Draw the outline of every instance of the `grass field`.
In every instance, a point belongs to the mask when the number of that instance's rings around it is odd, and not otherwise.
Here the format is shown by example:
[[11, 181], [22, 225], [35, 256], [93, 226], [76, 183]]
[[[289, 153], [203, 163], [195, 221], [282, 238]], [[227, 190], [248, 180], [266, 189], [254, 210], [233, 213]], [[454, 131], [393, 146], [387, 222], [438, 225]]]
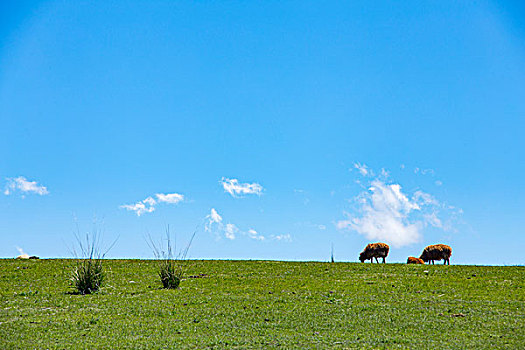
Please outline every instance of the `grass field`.
[[68, 281], [74, 260], [0, 260], [0, 349], [59, 348], [278, 348], [404, 348], [437, 349], [525, 348], [525, 267], [504, 267], [339, 263], [244, 261], [188, 261], [184, 279], [179, 290], [163, 290], [157, 277], [155, 261], [133, 260], [107, 260], [108, 277], [106, 286], [98, 293], [91, 295], [74, 295]]

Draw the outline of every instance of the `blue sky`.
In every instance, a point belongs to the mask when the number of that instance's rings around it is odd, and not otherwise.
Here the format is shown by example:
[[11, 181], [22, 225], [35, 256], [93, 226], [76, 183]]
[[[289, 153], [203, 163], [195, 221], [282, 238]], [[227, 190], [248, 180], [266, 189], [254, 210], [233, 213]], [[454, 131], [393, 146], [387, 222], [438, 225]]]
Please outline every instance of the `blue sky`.
[[328, 260], [332, 243], [337, 261], [355, 261], [367, 242], [384, 241], [391, 245], [389, 261], [405, 261], [408, 255], [418, 256], [426, 244], [447, 243], [453, 247], [452, 264], [524, 264], [525, 190], [522, 181], [525, 168], [525, 25], [525, 6], [519, 2], [455, 2], [441, 1], [367, 2], [233, 2], [111, 1], [89, 2], [47, 1], [5, 1], [0, 8], [0, 257], [18, 256], [17, 248], [42, 257], [68, 257], [77, 225], [82, 233], [97, 227], [108, 244], [118, 237], [109, 257], [153, 257], [144, 236], [160, 237], [168, 224], [180, 247], [185, 244], [197, 226], [197, 233], [189, 255], [193, 258]]

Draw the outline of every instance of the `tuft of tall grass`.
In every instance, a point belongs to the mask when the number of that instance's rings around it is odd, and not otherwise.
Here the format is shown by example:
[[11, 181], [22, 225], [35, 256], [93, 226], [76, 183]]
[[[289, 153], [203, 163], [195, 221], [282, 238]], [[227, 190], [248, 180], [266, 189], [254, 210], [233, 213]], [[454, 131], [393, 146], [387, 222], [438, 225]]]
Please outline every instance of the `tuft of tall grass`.
[[159, 261], [158, 272], [163, 288], [168, 289], [177, 289], [179, 286], [183, 276], [184, 270], [183, 262], [186, 258], [188, 252], [197, 230], [194, 231], [188, 244], [177, 256], [174, 256], [174, 252], [175, 248], [172, 244], [169, 228], [169, 225], [166, 230], [166, 243], [165, 250], [163, 244], [158, 245], [153, 242], [150, 236], [148, 244], [153, 251], [155, 258]]
[[79, 260], [73, 270], [71, 279], [74, 289], [80, 294], [90, 294], [99, 290], [102, 286], [106, 276], [103, 265], [102, 260], [103, 259], [91, 258]]
[[181, 265], [176, 263], [176, 261], [170, 259], [166, 259], [161, 261], [158, 272], [161, 282], [164, 288], [169, 289], [176, 289], [179, 287], [183, 274], [183, 269]]
[[74, 248], [73, 253], [77, 259], [76, 264], [72, 270], [70, 280], [72, 286], [76, 292], [83, 295], [97, 292], [103, 285], [106, 278], [106, 273], [104, 267], [103, 260], [106, 254], [116, 241], [103, 254], [100, 249], [100, 232], [95, 229], [87, 234], [82, 239], [77, 228], [75, 235], [80, 256]]

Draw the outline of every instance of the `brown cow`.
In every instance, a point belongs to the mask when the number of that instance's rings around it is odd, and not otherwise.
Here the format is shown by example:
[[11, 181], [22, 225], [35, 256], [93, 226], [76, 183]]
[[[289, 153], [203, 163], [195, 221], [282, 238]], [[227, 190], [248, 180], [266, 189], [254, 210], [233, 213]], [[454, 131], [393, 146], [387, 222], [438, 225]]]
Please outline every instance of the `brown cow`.
[[371, 260], [371, 263], [373, 263], [373, 258], [375, 258], [377, 263], [379, 263], [378, 258], [379, 257], [383, 258], [383, 263], [386, 263], [385, 259], [387, 256], [389, 252], [389, 247], [387, 244], [383, 243], [371, 243], [366, 246], [363, 252], [360, 253], [359, 260], [362, 262], [369, 259]]
[[452, 250], [450, 246], [442, 244], [438, 244], [432, 245], [426, 247], [422, 253], [420, 257], [425, 263], [431, 261], [433, 265], [435, 260], [444, 260], [444, 264], [450, 265], [450, 257], [452, 254]]
[[408, 257], [407, 262], [407, 264], [424, 264], [424, 261], [422, 259], [414, 257]]

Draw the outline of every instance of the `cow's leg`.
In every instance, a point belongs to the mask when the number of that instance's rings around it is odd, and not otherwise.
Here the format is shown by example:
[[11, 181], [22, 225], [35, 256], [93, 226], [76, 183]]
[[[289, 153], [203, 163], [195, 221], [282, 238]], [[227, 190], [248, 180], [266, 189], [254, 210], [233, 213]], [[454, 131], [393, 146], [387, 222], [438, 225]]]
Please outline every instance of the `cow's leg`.
[[379, 263], [378, 259], [379, 258], [375, 257], [376, 263]]
[[386, 263], [386, 259], [387, 258], [383, 257], [383, 263]]

